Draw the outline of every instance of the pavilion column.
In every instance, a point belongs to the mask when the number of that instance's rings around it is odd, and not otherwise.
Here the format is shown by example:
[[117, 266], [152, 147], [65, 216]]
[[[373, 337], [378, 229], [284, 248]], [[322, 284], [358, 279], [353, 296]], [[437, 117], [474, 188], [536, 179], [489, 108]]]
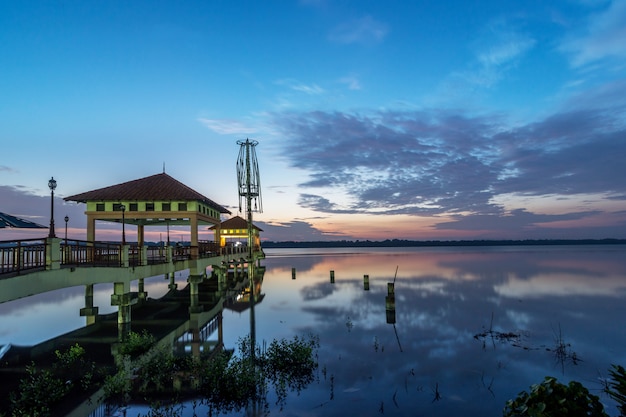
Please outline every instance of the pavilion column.
[[198, 240], [198, 219], [197, 214], [190, 216], [191, 248], [191, 259], [197, 259], [199, 255]]
[[137, 236], [138, 244], [141, 248], [143, 246], [145, 241], [144, 236], [144, 226], [143, 224], [139, 224], [137, 227]]
[[90, 325], [95, 323], [97, 318], [98, 312], [98, 306], [94, 307], [93, 302], [93, 292], [94, 284], [89, 284], [85, 286], [85, 307], [80, 309], [80, 316], [86, 316], [86, 325]]
[[118, 335], [120, 339], [124, 339], [130, 333], [131, 327], [131, 313], [132, 295], [130, 291], [130, 282], [114, 282], [114, 292], [111, 296], [111, 305], [118, 306]]
[[95, 224], [96, 220], [94, 216], [92, 215], [88, 215], [87, 218], [87, 241], [91, 242], [95, 241]]
[[203, 311], [202, 307], [199, 303], [199, 285], [204, 279], [203, 275], [199, 274], [189, 274], [188, 280], [190, 291], [190, 302], [189, 313], [198, 313]]

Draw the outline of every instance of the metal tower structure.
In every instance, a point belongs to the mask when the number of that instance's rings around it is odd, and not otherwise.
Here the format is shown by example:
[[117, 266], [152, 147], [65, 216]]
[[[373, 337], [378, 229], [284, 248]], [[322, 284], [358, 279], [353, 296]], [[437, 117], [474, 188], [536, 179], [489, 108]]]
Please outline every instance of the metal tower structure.
[[258, 143], [257, 141], [247, 139], [244, 141], [236, 141], [240, 148], [239, 155], [237, 161], [237, 172], [239, 200], [239, 212], [242, 212], [242, 205], [244, 205], [247, 217], [249, 255], [252, 256], [253, 246], [254, 242], [253, 237], [252, 215], [253, 211], [261, 213], [262, 211], [261, 189], [260, 184], [260, 177], [255, 148]]

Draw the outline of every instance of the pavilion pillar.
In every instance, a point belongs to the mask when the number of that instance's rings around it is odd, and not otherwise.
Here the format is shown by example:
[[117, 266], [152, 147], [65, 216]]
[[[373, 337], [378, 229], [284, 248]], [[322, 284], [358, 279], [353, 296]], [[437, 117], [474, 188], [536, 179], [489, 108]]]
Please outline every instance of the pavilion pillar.
[[118, 306], [118, 335], [120, 339], [124, 339], [130, 333], [131, 327], [131, 315], [132, 295], [130, 291], [130, 282], [114, 282], [114, 292], [111, 296], [111, 305]]
[[147, 294], [148, 294], [145, 290], [144, 278], [139, 278], [138, 281], [138, 297], [140, 301], [145, 301], [147, 298]]
[[190, 216], [191, 248], [191, 259], [196, 259], [199, 257], [198, 238], [198, 219], [197, 214]]
[[86, 316], [86, 325], [90, 325], [95, 323], [97, 318], [98, 312], [99, 307], [94, 307], [93, 302], [93, 292], [94, 284], [89, 284], [85, 286], [85, 307], [80, 309], [80, 316]]
[[139, 247], [141, 247], [143, 246], [145, 241], [144, 236], [144, 226], [143, 224], [139, 224], [137, 227], [137, 238]]
[[86, 238], [88, 242], [92, 242], [95, 241], [95, 224], [96, 220], [94, 216], [92, 215], [88, 215], [87, 218], [87, 233]]
[[175, 290], [177, 289], [177, 285], [175, 282], [175, 272], [168, 272], [170, 273], [166, 274], [166, 278], [169, 278], [169, 282], [168, 287], [170, 290]]
[[197, 274], [189, 274], [188, 280], [190, 291], [190, 302], [189, 313], [198, 313], [203, 311], [202, 307], [199, 303], [199, 285], [204, 279], [203, 275]]

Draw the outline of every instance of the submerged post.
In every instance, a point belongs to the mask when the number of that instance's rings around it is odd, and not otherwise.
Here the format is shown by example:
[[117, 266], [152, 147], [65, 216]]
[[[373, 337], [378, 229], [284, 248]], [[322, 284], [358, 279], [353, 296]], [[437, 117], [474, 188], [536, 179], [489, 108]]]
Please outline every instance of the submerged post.
[[369, 275], [364, 275], [363, 283], [365, 292], [366, 291], [369, 291], [370, 288], [369, 283]]
[[330, 282], [334, 284], [335, 282], [335, 275], [334, 270], [331, 270], [330, 273]]

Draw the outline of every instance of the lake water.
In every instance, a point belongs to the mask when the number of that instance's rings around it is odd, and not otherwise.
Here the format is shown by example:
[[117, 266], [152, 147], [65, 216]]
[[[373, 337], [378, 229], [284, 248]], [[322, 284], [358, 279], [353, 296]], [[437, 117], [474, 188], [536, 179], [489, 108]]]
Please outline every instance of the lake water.
[[[262, 286], [263, 299], [255, 308], [255, 332], [258, 341], [312, 334], [319, 336], [318, 365], [315, 381], [299, 394], [289, 394], [284, 410], [270, 409], [270, 415], [301, 416], [389, 415], [396, 416], [432, 416], [437, 415], [500, 416], [506, 401], [550, 374], [563, 383], [576, 379], [601, 398], [609, 415], [618, 415], [614, 402], [602, 393], [602, 382], [612, 364], [626, 365], [626, 245], [589, 246], [546, 246], [411, 248], [268, 249]], [[72, 288], [0, 305], [0, 344], [34, 344], [84, 325], [84, 318], [77, 314], [84, 301], [83, 288]], [[223, 311], [223, 338], [226, 348], [235, 348], [239, 338], [250, 332], [250, 312]], [[116, 311], [110, 304], [110, 287], [96, 286], [93, 300], [102, 313]], [[157, 298], [167, 291], [167, 282], [160, 276], [145, 283], [150, 297]], [[395, 311], [386, 301], [389, 283], [394, 283]], [[185, 274], [176, 274], [180, 289], [185, 283]], [[369, 290], [364, 290], [364, 275], [369, 275]], [[329, 278], [334, 270], [334, 284]], [[129, 415], [136, 415], [137, 407]]]

